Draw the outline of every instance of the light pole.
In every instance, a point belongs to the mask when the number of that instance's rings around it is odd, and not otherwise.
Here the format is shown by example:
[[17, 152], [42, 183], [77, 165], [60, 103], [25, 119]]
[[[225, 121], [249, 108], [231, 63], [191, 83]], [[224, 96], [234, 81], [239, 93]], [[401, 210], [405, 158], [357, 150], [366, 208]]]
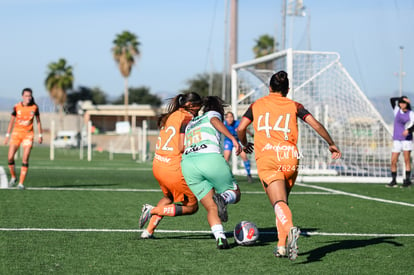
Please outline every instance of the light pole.
[[400, 98], [402, 96], [403, 84], [403, 77], [405, 76], [405, 72], [403, 72], [403, 51], [404, 47], [402, 46], [400, 46], [400, 64], [399, 81], [399, 94]]
[[[297, 17], [303, 17], [306, 15], [305, 11], [305, 7], [303, 4], [303, 0], [282, 0], [282, 50], [286, 49], [286, 16]], [[291, 19], [290, 30], [290, 35], [289, 40], [290, 38], [289, 44], [290, 44], [289, 48], [292, 48], [293, 42], [293, 37], [292, 39], [293, 33], [293, 18]], [[285, 2], [288, 1], [288, 3]]]

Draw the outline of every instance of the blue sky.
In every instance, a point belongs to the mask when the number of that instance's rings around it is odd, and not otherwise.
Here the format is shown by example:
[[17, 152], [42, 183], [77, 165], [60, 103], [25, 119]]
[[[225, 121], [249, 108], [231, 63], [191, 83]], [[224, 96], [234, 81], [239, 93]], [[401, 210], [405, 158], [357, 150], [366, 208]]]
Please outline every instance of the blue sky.
[[[111, 97], [121, 96], [123, 89], [123, 80], [111, 54], [112, 41], [118, 33], [127, 30], [136, 34], [141, 42], [141, 55], [131, 73], [129, 84], [134, 87], [147, 86], [153, 94], [174, 94], [187, 86], [186, 81], [201, 73], [222, 72], [224, 62], [224, 17], [226, 0], [38, 0], [0, 0], [0, 33], [1, 37], [0, 52], [0, 96], [19, 99], [23, 87], [32, 87], [36, 97], [48, 95], [44, 85], [48, 64], [64, 57], [74, 68], [75, 86], [98, 87]], [[414, 92], [414, 4], [414, 0], [336, 0], [326, 1], [304, 0], [310, 20], [310, 38], [312, 50], [338, 52], [345, 67], [368, 97], [397, 94], [399, 87], [399, 78], [394, 74], [400, 71], [400, 45], [404, 46], [403, 57], [404, 73], [403, 92]], [[281, 38], [281, 0], [238, 0], [238, 61], [242, 62], [254, 58], [252, 49], [259, 35], [267, 34]], [[306, 26], [309, 17], [295, 18], [293, 22], [293, 34], [287, 33], [287, 46], [304, 50], [308, 49]], [[289, 30], [292, 19], [288, 17], [287, 21]]]

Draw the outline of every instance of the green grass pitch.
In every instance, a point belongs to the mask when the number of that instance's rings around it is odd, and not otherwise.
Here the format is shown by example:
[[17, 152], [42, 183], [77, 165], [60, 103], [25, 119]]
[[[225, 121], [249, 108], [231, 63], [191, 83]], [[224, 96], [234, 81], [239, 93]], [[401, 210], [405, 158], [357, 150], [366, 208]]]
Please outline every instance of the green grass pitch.
[[[414, 267], [414, 188], [385, 188], [383, 184], [297, 183], [290, 197], [290, 206], [293, 214], [294, 224], [300, 227], [303, 233], [299, 240], [299, 255], [296, 261], [275, 258], [272, 253], [276, 240], [275, 216], [258, 180], [250, 185], [244, 177], [237, 177], [242, 191], [242, 198], [238, 204], [229, 206], [229, 221], [224, 224], [232, 248], [228, 250], [217, 250], [206, 219], [206, 213], [200, 204], [200, 209], [195, 215], [171, 218], [165, 216], [155, 233], [157, 240], [141, 240], [138, 219], [143, 203], [156, 204], [162, 195], [151, 171], [151, 163], [138, 163], [126, 155], [115, 155], [111, 161], [106, 153], [93, 152], [93, 161], [79, 160], [79, 150], [58, 150], [54, 161], [50, 161], [47, 148], [34, 147], [26, 183], [27, 190], [0, 189], [0, 274], [337, 274], [412, 274]], [[255, 222], [261, 232], [259, 240], [254, 246], [244, 247], [235, 245], [232, 233], [234, 227], [241, 219]], [[0, 150], [3, 166], [7, 170], [7, 147], [1, 146]], [[19, 171], [21, 161], [17, 158], [16, 164]]]

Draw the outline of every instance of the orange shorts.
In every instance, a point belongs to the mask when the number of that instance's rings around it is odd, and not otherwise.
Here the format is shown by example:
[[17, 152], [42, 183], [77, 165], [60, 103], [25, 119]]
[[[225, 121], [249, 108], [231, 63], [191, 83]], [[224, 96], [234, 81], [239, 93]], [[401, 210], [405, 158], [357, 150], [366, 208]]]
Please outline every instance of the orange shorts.
[[296, 178], [298, 173], [299, 160], [296, 158], [287, 158], [280, 161], [273, 157], [263, 157], [257, 160], [256, 159], [258, 174], [260, 179], [264, 187], [272, 182], [276, 180], [285, 180], [287, 188], [292, 188], [295, 183]]
[[34, 132], [20, 132], [16, 131], [12, 133], [11, 137], [10, 144], [18, 146], [22, 145], [24, 147], [32, 147], [33, 145], [34, 136]]
[[174, 202], [179, 202], [185, 205], [193, 205], [197, 204], [197, 199], [190, 189], [186, 183], [182, 174], [180, 165], [169, 166], [157, 161], [153, 161], [153, 172], [154, 176], [158, 182], [164, 195], [169, 198]]

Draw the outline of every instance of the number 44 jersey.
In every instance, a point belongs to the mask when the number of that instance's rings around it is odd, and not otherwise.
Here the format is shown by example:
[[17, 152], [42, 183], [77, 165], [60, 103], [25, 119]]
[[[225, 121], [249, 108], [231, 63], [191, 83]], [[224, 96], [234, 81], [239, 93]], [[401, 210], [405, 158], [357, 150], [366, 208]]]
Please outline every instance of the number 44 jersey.
[[255, 133], [254, 140], [255, 154], [256, 160], [267, 155], [294, 154], [298, 154], [296, 146], [298, 137], [298, 130], [297, 119], [298, 117], [304, 120], [306, 116], [311, 114], [302, 105], [277, 93], [270, 93], [270, 94], [257, 100], [252, 104], [250, 106], [244, 115], [248, 120], [253, 121], [253, 125]]

